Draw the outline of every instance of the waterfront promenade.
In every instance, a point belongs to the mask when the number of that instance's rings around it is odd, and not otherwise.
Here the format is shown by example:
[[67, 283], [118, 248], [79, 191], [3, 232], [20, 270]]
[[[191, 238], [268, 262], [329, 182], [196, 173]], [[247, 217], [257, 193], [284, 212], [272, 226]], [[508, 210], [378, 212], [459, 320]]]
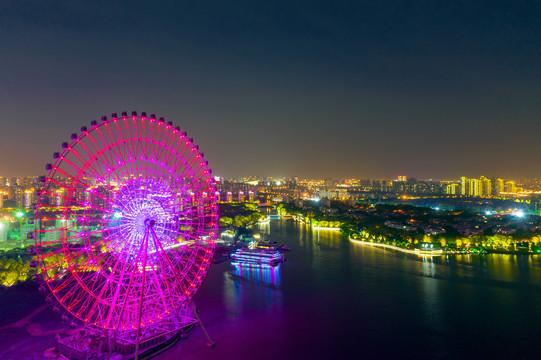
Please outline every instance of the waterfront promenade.
[[359, 244], [364, 245], [376, 247], [387, 248], [398, 251], [406, 253], [419, 255], [424, 256], [438, 256], [443, 255], [442, 250], [424, 250], [422, 251], [418, 249], [412, 250], [403, 248], [388, 244], [370, 242], [356, 239], [349, 237], [349, 241]]
[[399, 247], [387, 244], [370, 242], [356, 239], [349, 237], [350, 241], [358, 244], [377, 247], [387, 248], [405, 253], [418, 254], [418, 251], [406, 249]]

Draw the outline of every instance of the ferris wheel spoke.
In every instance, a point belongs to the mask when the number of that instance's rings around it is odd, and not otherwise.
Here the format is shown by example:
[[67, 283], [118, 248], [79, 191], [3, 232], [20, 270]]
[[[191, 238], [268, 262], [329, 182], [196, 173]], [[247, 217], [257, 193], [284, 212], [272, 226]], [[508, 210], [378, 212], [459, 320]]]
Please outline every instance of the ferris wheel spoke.
[[[133, 160], [135, 159], [135, 154], [136, 156], [135, 149], [135, 145], [132, 141], [126, 140], [124, 150], [125, 151], [128, 158], [128, 159]], [[127, 121], [123, 119], [124, 123], [124, 127], [126, 131], [125, 134], [125, 139], [132, 139], [133, 137], [130, 126]], [[133, 118], [132, 121], [133, 123]]]
[[[70, 240], [83, 239], [87, 238], [89, 236], [100, 234], [104, 231], [100, 229], [101, 230], [96, 230], [88, 232], [83, 231], [79, 232], [74, 230], [70, 230], [69, 229], [70, 233], [75, 233], [76, 235], [67, 236], [66, 240], [69, 242]], [[117, 226], [117, 227], [108, 228], [107, 230], [112, 230], [116, 229], [121, 228], [121, 226]]]
[[[104, 133], [100, 127], [97, 127], [96, 130], [97, 137], [99, 140], [101, 144], [101, 148], [104, 149], [110, 149], [111, 145], [114, 144], [107, 139], [107, 132]], [[108, 164], [118, 162], [119, 158], [116, 158], [115, 153], [111, 151], [106, 152], [102, 151], [101, 154], [105, 155], [110, 157], [110, 160], [108, 157], [107, 162]]]
[[88, 160], [83, 167], [84, 171], [98, 180], [105, 179], [107, 173], [107, 169], [111, 167], [111, 162], [101, 151], [96, 154], [90, 158]]
[[[108, 134], [109, 138], [108, 143], [113, 144], [118, 144], [122, 142], [123, 140], [117, 137], [116, 131], [109, 125], [112, 124], [108, 122], [104, 125], [107, 131], [105, 132]], [[124, 161], [121, 150], [119, 147], [114, 147], [112, 151], [118, 159]], [[118, 119], [117, 119], [112, 122], [116, 129], [116, 125], [118, 121]]]
[[[85, 169], [89, 168], [95, 171], [95, 173], [99, 176], [103, 175], [102, 174], [99, 168], [93, 166], [94, 164], [92, 160], [95, 158], [95, 154], [99, 153], [99, 150], [96, 149], [95, 142], [91, 136], [92, 135], [88, 135], [84, 137], [86, 141], [80, 141], [79, 144], [85, 153], [87, 159], [84, 165], [81, 169], [82, 170], [86, 173]], [[88, 144], [88, 143], [92, 144], [92, 145], [94, 149], [94, 153], [93, 154], [92, 150]]]
[[157, 254], [162, 257], [163, 260], [165, 260], [165, 264], [169, 267], [169, 269], [173, 275], [177, 278], [178, 278], [178, 274], [175, 267], [173, 265], [162, 245], [153, 228], [151, 228], [151, 234], [153, 238], [155, 243], [158, 245]]
[[[109, 323], [111, 319], [112, 313], [114, 309], [117, 304], [116, 303], [119, 294], [122, 287], [120, 285], [123, 279], [126, 270], [126, 266], [122, 266], [120, 278], [118, 281], [119, 285], [115, 286], [115, 294], [113, 298], [110, 303], [109, 309], [109, 314], [106, 319], [105, 324], [105, 328], [109, 328]], [[114, 274], [118, 266], [121, 266], [121, 262], [115, 260], [114, 267], [111, 272], [111, 274]], [[101, 299], [105, 290], [105, 285], [100, 293], [96, 299]], [[109, 278], [107, 282], [107, 285], [112, 287], [114, 284], [114, 279], [113, 281]], [[92, 316], [95, 309], [91, 309], [87, 317]]]
[[153, 280], [151, 283], [158, 296], [159, 301], [162, 305], [164, 309], [173, 307], [175, 305], [172, 303], [167, 304], [166, 301], [166, 297], [160, 285], [159, 278], [159, 276], [154, 267], [150, 267], [154, 275], [153, 276]]
[[[63, 157], [62, 162], [70, 167], [69, 168], [65, 168], [64, 171], [67, 175], [68, 171], [73, 171], [75, 175], [81, 171], [81, 167], [76, 165], [76, 164], [66, 157]], [[70, 174], [69, 177], [70, 178], [74, 178], [74, 176]]]

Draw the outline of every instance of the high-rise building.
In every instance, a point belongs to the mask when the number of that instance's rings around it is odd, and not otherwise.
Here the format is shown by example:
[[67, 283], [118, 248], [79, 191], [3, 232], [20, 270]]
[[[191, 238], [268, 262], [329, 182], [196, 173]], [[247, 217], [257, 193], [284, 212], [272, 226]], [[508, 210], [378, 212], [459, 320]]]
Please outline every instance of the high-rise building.
[[491, 180], [483, 176], [481, 176], [480, 181], [481, 189], [480, 196], [491, 196], [492, 194], [492, 184]]
[[504, 192], [505, 192], [505, 182], [503, 179], [499, 178], [497, 178], [494, 183], [495, 183], [494, 185], [495, 195], [498, 195]]
[[505, 183], [505, 192], [508, 193], [515, 193], [516, 191], [515, 181], [508, 181], [506, 182]]
[[64, 196], [64, 191], [63, 189], [59, 189], [55, 191], [55, 200], [56, 206], [63, 206], [64, 204], [64, 200], [65, 194]]
[[31, 188], [33, 189], [28, 189], [24, 191], [24, 207], [27, 208], [31, 207], [34, 201], [34, 197], [35, 189]]
[[327, 187], [331, 187], [335, 186], [335, 182], [336, 183], [333, 179], [329, 178], [325, 178], [327, 179], [324, 179], [324, 185]]
[[478, 179], [469, 179], [469, 191], [468, 195], [473, 196], [480, 196], [481, 189], [480, 182]]
[[460, 186], [461, 184], [460, 191], [461, 195], [469, 195], [469, 182], [467, 178], [465, 177], [461, 177], [460, 180]]
[[17, 207], [23, 207], [24, 205], [24, 188], [19, 185], [16, 185], [12, 187], [13, 191], [12, 199], [15, 200], [16, 206]]
[[460, 184], [456, 183], [450, 183], [452, 184], [447, 184], [445, 187], [445, 193], [449, 195], [458, 195], [460, 192]]

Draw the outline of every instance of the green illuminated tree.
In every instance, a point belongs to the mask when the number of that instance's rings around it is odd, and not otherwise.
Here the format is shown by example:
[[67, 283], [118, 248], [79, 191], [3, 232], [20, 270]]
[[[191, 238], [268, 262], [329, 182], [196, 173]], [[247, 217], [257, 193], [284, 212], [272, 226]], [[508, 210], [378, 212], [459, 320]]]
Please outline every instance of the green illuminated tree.
[[229, 226], [233, 224], [233, 219], [229, 217], [221, 217], [219, 220], [220, 226]]

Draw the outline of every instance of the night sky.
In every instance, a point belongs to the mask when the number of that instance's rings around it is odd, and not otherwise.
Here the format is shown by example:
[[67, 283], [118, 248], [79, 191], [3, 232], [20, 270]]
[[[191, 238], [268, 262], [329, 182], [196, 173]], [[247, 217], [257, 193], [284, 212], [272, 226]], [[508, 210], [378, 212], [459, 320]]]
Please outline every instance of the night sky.
[[44, 174], [44, 165], [52, 160], [52, 155], [70, 135], [100, 116], [134, 110], [155, 113], [180, 125], [199, 144], [215, 174], [230, 177], [252, 175], [269, 176], [393, 178], [400, 174], [421, 179], [455, 179], [460, 176], [541, 177], [538, 159], [541, 154], [541, 2], [537, 1], [237, 1], [83, 1], [3, 1], [0, 5], [0, 176]]

